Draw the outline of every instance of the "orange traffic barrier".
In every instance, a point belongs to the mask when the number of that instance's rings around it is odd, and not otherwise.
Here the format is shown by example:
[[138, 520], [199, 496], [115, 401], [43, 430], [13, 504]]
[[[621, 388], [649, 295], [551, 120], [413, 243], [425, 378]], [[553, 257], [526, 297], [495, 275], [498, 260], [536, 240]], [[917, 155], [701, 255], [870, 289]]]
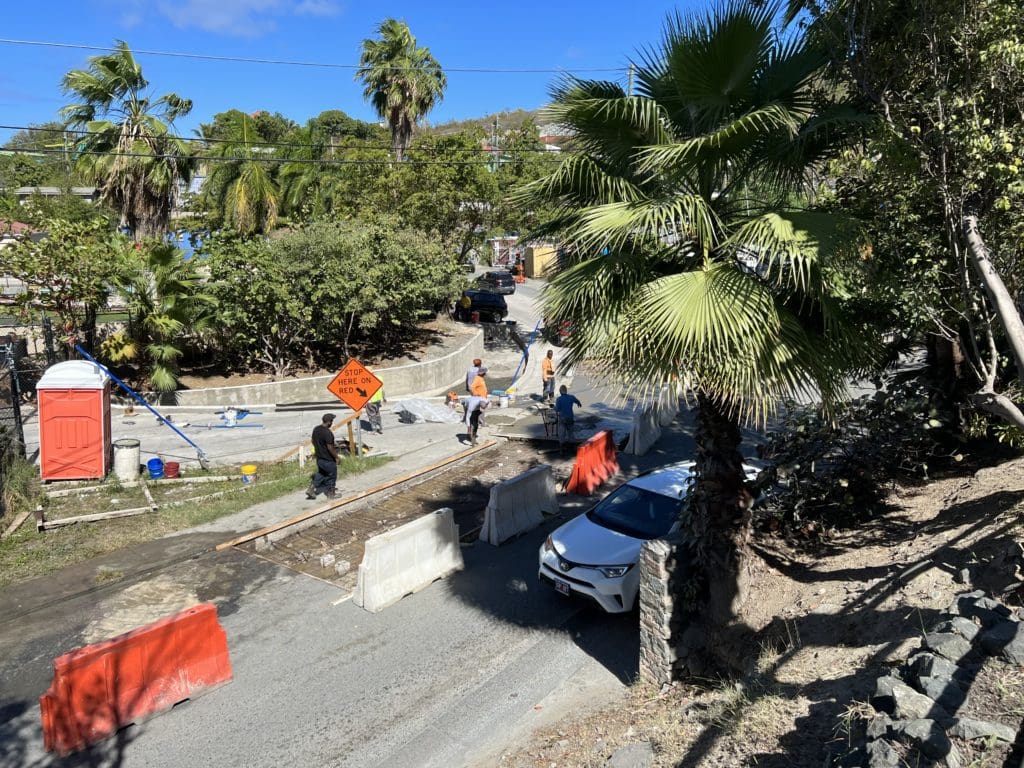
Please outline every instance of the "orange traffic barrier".
[[605, 430], [596, 434], [578, 447], [576, 460], [570, 477], [566, 485], [566, 491], [582, 495], [589, 495], [605, 481], [619, 471], [615, 444], [611, 431]]
[[126, 725], [169, 709], [177, 703], [231, 680], [232, 674], [225, 632], [218, 622], [215, 604], [199, 605], [98, 644], [83, 647], [58, 657], [54, 662], [54, 678], [50, 687], [40, 698], [45, 750], [66, 754], [102, 740]]

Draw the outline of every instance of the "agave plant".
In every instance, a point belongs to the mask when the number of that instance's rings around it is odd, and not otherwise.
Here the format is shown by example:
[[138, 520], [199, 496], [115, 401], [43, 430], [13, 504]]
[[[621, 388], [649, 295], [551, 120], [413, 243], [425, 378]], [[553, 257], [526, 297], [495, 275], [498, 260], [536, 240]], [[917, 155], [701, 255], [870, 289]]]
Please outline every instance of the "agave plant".
[[670, 15], [660, 44], [641, 53], [635, 64], [635, 95], [617, 83], [566, 78], [555, 86], [548, 119], [572, 129], [575, 149], [554, 172], [517, 192], [521, 205], [554, 205], [558, 215], [537, 236], [557, 236], [567, 256], [544, 296], [545, 316], [575, 321], [568, 351], [569, 362], [583, 360], [648, 396], [667, 383], [688, 382], [697, 404], [697, 486], [688, 506], [689, 542], [702, 569], [702, 615], [721, 630], [740, 605], [751, 497], [744, 487], [740, 425], [762, 422], [783, 397], [815, 395], [827, 403], [843, 396], [845, 375], [868, 360], [869, 339], [851, 331], [829, 278], [831, 260], [857, 247], [857, 230], [850, 221], [810, 206], [822, 163], [855, 137], [863, 118], [848, 104], [821, 96], [827, 57], [794, 30], [777, 29], [775, 5], [729, 1], [702, 15]]

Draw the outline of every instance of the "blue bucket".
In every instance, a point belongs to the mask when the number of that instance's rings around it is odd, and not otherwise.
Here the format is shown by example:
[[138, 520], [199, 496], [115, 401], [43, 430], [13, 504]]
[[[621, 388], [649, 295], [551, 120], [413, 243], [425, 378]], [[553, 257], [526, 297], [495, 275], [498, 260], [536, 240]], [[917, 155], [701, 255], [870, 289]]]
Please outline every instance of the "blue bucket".
[[147, 465], [149, 475], [151, 479], [161, 479], [164, 475], [164, 464], [161, 458], [155, 458], [148, 460]]

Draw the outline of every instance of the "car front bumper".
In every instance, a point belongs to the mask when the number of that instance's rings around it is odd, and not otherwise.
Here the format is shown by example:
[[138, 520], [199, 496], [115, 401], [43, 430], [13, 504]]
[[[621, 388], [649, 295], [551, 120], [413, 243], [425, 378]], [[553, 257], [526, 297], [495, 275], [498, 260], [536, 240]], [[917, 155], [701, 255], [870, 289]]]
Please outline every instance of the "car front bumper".
[[616, 578], [608, 578], [597, 568], [577, 565], [566, 571], [561, 570], [558, 557], [554, 551], [546, 551], [542, 545], [539, 555], [539, 578], [550, 583], [560, 594], [580, 596], [593, 601], [608, 613], [625, 613], [633, 609], [639, 589], [639, 566], [634, 566], [624, 576]]

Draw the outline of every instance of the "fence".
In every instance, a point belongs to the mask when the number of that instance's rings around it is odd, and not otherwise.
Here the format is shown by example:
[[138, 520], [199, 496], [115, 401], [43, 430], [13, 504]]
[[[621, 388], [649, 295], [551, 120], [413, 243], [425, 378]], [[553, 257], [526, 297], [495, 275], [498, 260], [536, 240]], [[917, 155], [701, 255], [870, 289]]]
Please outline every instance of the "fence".
[[4, 498], [4, 490], [8, 468], [16, 456], [24, 456], [25, 441], [20, 408], [21, 391], [19, 387], [19, 377], [13, 366], [13, 357], [6, 354], [4, 348], [0, 345], [0, 518], [6, 513]]

